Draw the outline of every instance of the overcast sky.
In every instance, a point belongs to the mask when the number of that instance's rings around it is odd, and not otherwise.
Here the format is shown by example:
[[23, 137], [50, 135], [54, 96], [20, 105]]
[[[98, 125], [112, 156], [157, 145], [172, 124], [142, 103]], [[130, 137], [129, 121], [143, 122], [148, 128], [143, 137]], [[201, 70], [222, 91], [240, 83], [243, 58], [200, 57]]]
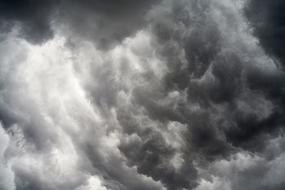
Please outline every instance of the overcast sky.
[[0, 190], [276, 190], [285, 190], [285, 139], [284, 134], [285, 110], [285, 4], [284, 0], [0, 0]]

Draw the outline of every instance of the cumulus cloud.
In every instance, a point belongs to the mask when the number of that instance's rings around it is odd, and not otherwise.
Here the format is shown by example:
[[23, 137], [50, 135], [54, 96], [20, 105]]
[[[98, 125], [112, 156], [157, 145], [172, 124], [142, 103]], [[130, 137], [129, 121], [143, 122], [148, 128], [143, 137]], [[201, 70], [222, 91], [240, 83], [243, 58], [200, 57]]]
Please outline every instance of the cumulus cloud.
[[[274, 33], [282, 27], [281, 14], [272, 11], [280, 2], [269, 4], [243, 0], [202, 0], [178, 1], [160, 0], [152, 1], [110, 0], [104, 1], [48, 0], [43, 2], [26, 0], [22, 1], [2, 1], [0, 5], [1, 39], [0, 50], [0, 188], [6, 190], [20, 189], [61, 190], [191, 190], [280, 189], [284, 188], [284, 119], [284, 77], [282, 53], [278, 49], [282, 44], [276, 41]], [[262, 17], [268, 18], [264, 21], [258, 21]]]

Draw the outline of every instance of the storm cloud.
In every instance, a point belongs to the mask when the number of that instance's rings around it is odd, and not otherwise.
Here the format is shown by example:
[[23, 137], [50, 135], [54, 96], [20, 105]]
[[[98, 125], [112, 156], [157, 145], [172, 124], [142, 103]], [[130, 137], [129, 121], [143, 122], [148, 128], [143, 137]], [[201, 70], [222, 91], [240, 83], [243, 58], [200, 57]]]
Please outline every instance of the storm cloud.
[[284, 128], [284, 83], [285, 77], [283, 67], [283, 1], [229, 0], [149, 0], [143, 1], [121, 0], [50, 0], [40, 1], [36, 0], [8, 1], [2, 0], [0, 7], [0, 189], [7, 190], [71, 190], [192, 190], [284, 189], [285, 147]]

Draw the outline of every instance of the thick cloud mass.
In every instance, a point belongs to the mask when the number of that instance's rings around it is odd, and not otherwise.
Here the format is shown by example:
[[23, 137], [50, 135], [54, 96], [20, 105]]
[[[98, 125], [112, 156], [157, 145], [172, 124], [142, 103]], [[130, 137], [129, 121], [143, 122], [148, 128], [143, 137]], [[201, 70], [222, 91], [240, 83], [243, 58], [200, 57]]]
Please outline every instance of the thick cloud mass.
[[35, 0], [4, 0], [0, 2], [0, 16], [1, 30], [8, 31], [15, 25], [21, 28], [20, 31], [22, 37], [24, 37], [33, 43], [41, 43], [45, 41], [53, 36], [53, 32], [50, 26], [51, 18], [54, 11], [56, 0], [47, 0], [43, 1]]
[[280, 1], [234, 0], [148, 0], [144, 1], [122, 0], [51, 0], [41, 1], [35, 0], [0, 1], [0, 190], [173, 190], [259, 190], [266, 189], [280, 190], [285, 188], [284, 92], [283, 15], [284, 2]]
[[285, 37], [284, 35], [285, 17], [284, 13], [285, 5], [284, 1], [280, 0], [266, 1], [251, 0], [248, 4], [246, 10], [247, 15], [252, 22], [256, 35], [259, 37], [261, 44], [268, 53], [280, 59], [284, 63], [284, 49], [282, 45]]
[[133, 35], [135, 31], [143, 26], [144, 20], [144, 16], [151, 7], [160, 0], [146, 0], [142, 1], [124, 0], [48, 0], [41, 1], [39, 0], [4, 0], [0, 2], [0, 12], [1, 29], [5, 31], [10, 30], [15, 25], [20, 27], [20, 35], [33, 43], [42, 43], [53, 37], [54, 31], [57, 27], [65, 28], [64, 32], [67, 36], [73, 38], [78, 37], [96, 42], [98, 47], [106, 48], [118, 42], [121, 42], [123, 38]]

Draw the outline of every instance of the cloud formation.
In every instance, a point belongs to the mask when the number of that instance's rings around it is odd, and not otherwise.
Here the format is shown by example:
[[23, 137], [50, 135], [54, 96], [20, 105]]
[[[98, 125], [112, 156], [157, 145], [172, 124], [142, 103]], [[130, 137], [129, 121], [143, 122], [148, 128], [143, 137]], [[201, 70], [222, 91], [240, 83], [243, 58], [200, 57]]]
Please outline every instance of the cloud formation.
[[155, 4], [159, 2], [159, 0], [134, 1], [130, 0], [108, 0], [104, 1], [98, 0], [47, 0], [43, 1], [33, 0], [26, 0], [22, 1], [18, 0], [5, 0], [0, 2], [0, 19], [3, 31], [8, 31], [16, 26], [20, 28], [19, 35], [34, 43], [43, 43], [53, 37], [57, 27], [65, 28], [64, 32], [67, 38], [82, 38], [86, 40], [96, 41], [97, 46], [101, 48], [107, 48], [117, 43], [121, 42], [124, 38], [134, 34], [136, 30], [142, 28], [144, 23], [144, 16], [148, 10]]
[[284, 189], [284, 183], [284, 96], [284, 79], [282, 45], [282, 1], [272, 3], [249, 0], [193, 0], [187, 1], [157, 0], [153, 1], [109, 0], [105, 1], [49, 0], [42, 2], [34, 0], [14, 1], [0, 1], [0, 41], [0, 188], [6, 190], [30, 189], [45, 190], [187, 190], [231, 190]]

